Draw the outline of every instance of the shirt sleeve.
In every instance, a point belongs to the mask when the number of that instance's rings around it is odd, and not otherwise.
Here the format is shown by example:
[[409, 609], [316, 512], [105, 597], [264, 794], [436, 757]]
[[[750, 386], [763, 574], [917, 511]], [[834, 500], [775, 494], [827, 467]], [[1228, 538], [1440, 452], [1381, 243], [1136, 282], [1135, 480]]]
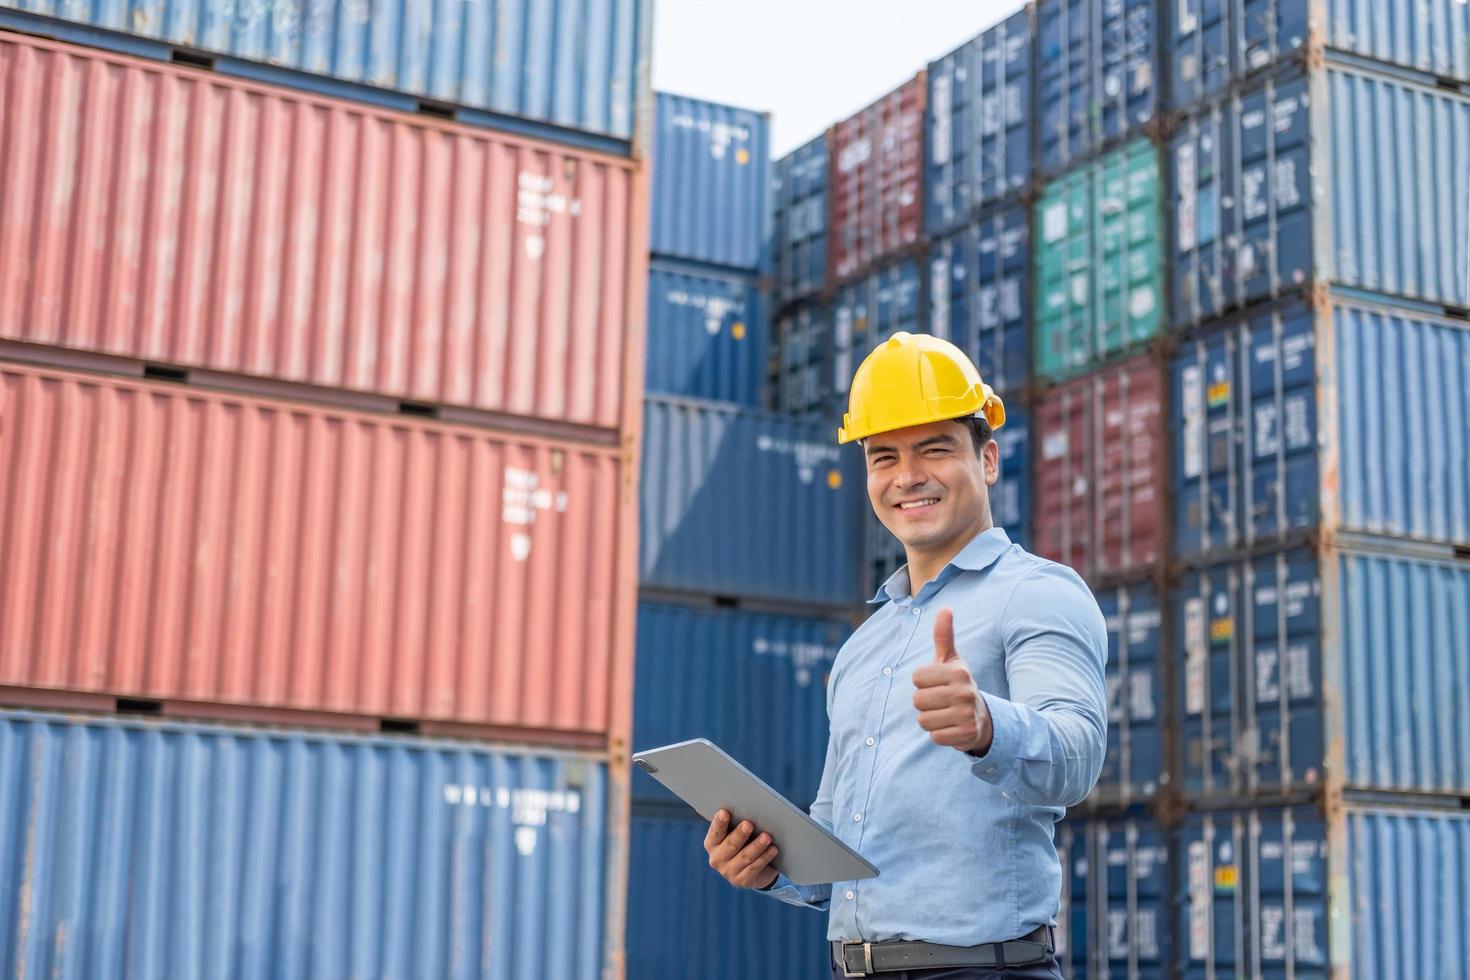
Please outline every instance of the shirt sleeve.
[[1106, 626], [1100, 610], [1088, 587], [1072, 569], [1049, 562], [1030, 572], [1015, 588], [1002, 615], [1009, 699], [983, 692], [993, 722], [992, 742], [986, 754], [972, 762], [972, 772], [1018, 801], [1032, 805], [1067, 807], [1080, 803], [1091, 791], [1100, 773], [1106, 748], [1106, 692], [1104, 670], [1107, 654]]
[[[792, 882], [783, 874], [779, 874], [770, 887], [758, 892], [789, 904], [824, 911], [829, 909], [832, 884], [798, 885]], [[814, 820], [830, 832], [833, 828], [831, 816], [832, 810], [832, 785], [835, 778], [835, 747], [833, 738], [829, 735], [827, 751], [817, 796], [808, 811]], [[828, 692], [828, 707], [830, 720], [831, 694], [831, 683]]]

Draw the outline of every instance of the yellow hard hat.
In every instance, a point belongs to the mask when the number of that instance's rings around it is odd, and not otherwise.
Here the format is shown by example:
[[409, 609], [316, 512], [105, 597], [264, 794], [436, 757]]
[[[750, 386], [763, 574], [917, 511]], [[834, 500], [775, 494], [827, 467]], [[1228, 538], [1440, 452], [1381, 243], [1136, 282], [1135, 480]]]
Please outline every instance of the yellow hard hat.
[[899, 332], [873, 350], [858, 367], [851, 384], [849, 406], [837, 439], [842, 445], [880, 433], [938, 421], [982, 415], [993, 429], [999, 429], [1005, 422], [1004, 403], [982, 379], [970, 359], [953, 343], [930, 335]]

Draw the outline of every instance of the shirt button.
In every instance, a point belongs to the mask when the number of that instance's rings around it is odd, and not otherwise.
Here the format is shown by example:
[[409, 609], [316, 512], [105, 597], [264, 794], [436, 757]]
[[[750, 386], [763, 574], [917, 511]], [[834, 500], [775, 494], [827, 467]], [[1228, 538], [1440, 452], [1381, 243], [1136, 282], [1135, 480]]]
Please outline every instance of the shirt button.
[[892, 667], [885, 666], [882, 673], [886, 676], [892, 675]]
[[855, 899], [855, 894], [853, 890], [849, 890], [844, 894], [847, 900], [851, 901]]
[[871, 737], [867, 737], [864, 743], [868, 746], [873, 746], [875, 743], [875, 738]]
[[864, 818], [861, 812], [853, 814], [853, 818], [854, 822], [860, 822]]
[[917, 617], [922, 615], [922, 610], [917, 607], [913, 609], [913, 615]]

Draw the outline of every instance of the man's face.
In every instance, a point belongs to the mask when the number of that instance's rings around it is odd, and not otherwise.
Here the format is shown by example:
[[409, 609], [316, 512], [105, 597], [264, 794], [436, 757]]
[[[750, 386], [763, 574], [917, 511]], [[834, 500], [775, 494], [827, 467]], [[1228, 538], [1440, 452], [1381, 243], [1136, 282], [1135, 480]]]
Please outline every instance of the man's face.
[[864, 443], [869, 499], [879, 520], [908, 548], [924, 551], [940, 550], [965, 541], [990, 526], [988, 488], [998, 478], [998, 448], [992, 438], [978, 457], [967, 425], [950, 420], [874, 435]]

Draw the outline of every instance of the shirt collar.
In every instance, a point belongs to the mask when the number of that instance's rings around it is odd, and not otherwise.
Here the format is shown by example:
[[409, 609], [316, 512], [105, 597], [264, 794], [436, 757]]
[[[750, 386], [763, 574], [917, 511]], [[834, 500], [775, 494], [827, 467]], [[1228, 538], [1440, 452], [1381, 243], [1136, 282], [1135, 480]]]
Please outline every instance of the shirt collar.
[[[950, 561], [935, 579], [936, 583], [948, 580], [945, 570], [952, 567], [959, 570], [980, 571], [990, 566], [1010, 547], [1011, 541], [1002, 527], [994, 526], [972, 538]], [[909, 586], [906, 563], [889, 577], [878, 589], [868, 603], [877, 604], [891, 600], [901, 600], [909, 597]]]

